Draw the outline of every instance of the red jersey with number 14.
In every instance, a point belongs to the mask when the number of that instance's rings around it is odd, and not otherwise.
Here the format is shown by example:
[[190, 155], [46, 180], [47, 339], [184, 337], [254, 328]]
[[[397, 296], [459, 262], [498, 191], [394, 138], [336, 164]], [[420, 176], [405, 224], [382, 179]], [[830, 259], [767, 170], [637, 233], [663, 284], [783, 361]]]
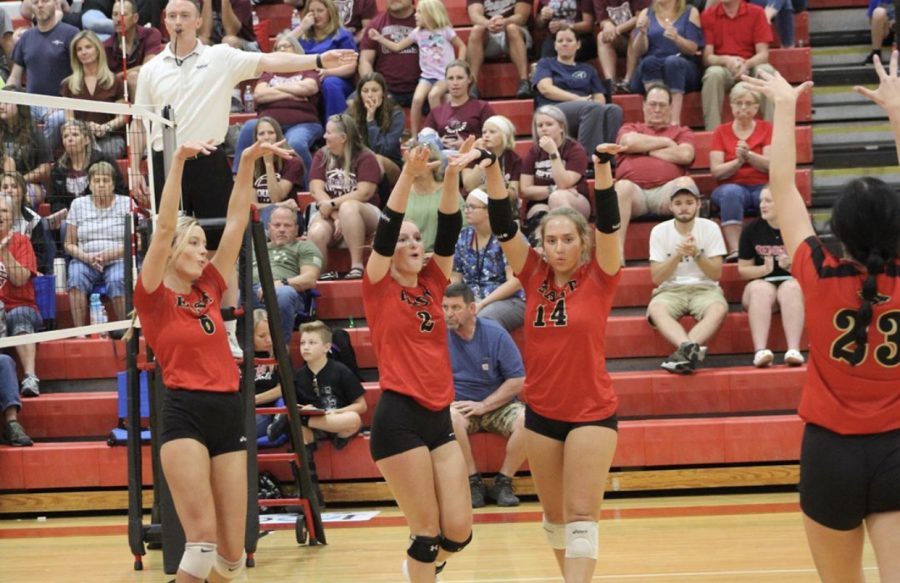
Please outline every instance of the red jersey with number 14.
[[388, 274], [377, 283], [371, 283], [366, 273], [363, 280], [363, 295], [365, 314], [370, 327], [373, 346], [378, 359], [379, 379], [382, 387], [409, 396], [427, 409], [438, 411], [450, 405], [455, 394], [447, 340], [448, 332], [442, 309], [443, 295], [449, 281], [434, 261], [429, 261], [420, 273], [416, 287], [403, 287]]
[[794, 255], [792, 271], [803, 289], [810, 350], [808, 372], [798, 412], [805, 421], [819, 425], [841, 434], [865, 434], [878, 433], [900, 428], [900, 305], [900, 260], [887, 265], [884, 273], [877, 276], [877, 298], [873, 305], [873, 317], [869, 328], [867, 348], [861, 359], [854, 356], [856, 346], [852, 331], [857, 312], [862, 302], [860, 293], [865, 277], [862, 270], [851, 262], [838, 259], [828, 251], [818, 238], [810, 237], [799, 246]]
[[616, 412], [618, 401], [605, 365], [605, 342], [606, 328], [615, 290], [621, 276], [621, 271], [611, 277], [601, 269], [594, 258], [579, 268], [562, 287], [555, 284], [553, 271], [536, 250], [530, 249], [521, 273], [516, 274], [522, 283], [526, 298], [524, 359], [526, 371], [524, 397], [529, 407], [542, 416], [557, 420], [572, 422], [594, 421], [607, 418]]
[[235, 392], [239, 390], [239, 372], [230, 351], [221, 313], [221, 298], [226, 286], [222, 276], [213, 264], [208, 264], [187, 295], [174, 292], [161, 283], [151, 294], [146, 291], [140, 277], [134, 291], [134, 304], [140, 318], [142, 330], [162, 367], [164, 384], [170, 388], [223, 392]]

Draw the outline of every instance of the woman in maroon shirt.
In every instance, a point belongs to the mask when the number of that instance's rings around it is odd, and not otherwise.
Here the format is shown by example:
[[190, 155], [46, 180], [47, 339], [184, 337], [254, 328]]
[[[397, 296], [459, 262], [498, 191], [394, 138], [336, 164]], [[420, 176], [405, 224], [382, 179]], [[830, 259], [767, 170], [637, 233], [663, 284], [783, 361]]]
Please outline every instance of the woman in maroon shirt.
[[448, 84], [448, 100], [443, 104], [431, 110], [423, 126], [437, 131], [445, 150], [458, 150], [469, 135], [480, 136], [484, 121], [494, 115], [494, 111], [488, 102], [470, 97], [470, 88], [474, 80], [468, 63], [463, 60], [454, 60], [446, 67], [446, 80]]

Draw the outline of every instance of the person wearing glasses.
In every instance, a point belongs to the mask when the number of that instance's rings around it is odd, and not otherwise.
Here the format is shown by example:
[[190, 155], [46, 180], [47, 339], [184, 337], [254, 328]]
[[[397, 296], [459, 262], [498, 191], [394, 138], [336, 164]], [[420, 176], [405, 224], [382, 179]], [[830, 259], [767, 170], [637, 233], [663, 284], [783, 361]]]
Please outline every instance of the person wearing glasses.
[[760, 95], [743, 83], [738, 83], [731, 91], [730, 101], [734, 120], [716, 128], [713, 134], [710, 153], [710, 170], [718, 185], [712, 192], [712, 200], [720, 209], [721, 225], [729, 254], [725, 262], [736, 262], [743, 221], [745, 212], [758, 213], [760, 193], [768, 182], [769, 152], [772, 136], [772, 124], [756, 117], [760, 107]]

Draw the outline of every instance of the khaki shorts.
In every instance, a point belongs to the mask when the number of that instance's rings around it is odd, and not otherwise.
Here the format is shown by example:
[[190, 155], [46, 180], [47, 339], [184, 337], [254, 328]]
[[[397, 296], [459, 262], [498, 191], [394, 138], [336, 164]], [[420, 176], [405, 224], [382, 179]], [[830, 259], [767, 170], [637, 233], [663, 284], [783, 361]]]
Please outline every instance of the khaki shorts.
[[472, 416], [468, 418], [467, 433], [471, 434], [479, 432], [487, 432], [497, 434], [508, 438], [513, 432], [516, 418], [520, 415], [524, 415], [525, 406], [519, 401], [513, 401], [482, 416]]
[[647, 317], [653, 327], [653, 323], [650, 317], [650, 310], [656, 306], [664, 306], [672, 318], [678, 319], [687, 314], [691, 315], [697, 320], [701, 320], [708, 309], [712, 306], [717, 304], [721, 305], [727, 309], [728, 305], [721, 288], [717, 286], [699, 285], [683, 285], [656, 289], [653, 293], [647, 311]]
[[[498, 58], [509, 54], [509, 48], [505, 29], [504, 31], [493, 33], [487, 32], [488, 38], [484, 51], [484, 56], [490, 58]], [[532, 49], [533, 40], [530, 32], [526, 27], [519, 26], [520, 31], [522, 32], [527, 50]]]
[[671, 216], [672, 212], [670, 208], [670, 184], [682, 177], [679, 177], [656, 187], [648, 188], [642, 188], [635, 184], [641, 193], [643, 206], [646, 208], [646, 213], [658, 216]]

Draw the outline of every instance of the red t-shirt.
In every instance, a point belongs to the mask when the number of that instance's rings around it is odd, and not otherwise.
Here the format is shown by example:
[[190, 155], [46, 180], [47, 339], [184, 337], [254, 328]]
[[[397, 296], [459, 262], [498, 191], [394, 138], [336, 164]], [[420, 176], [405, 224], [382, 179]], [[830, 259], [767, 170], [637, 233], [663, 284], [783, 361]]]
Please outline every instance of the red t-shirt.
[[[646, 153], [638, 154], [619, 154], [616, 158], [616, 180], [628, 180], [645, 189], [657, 187], [688, 173], [689, 166], [683, 166], [657, 158]], [[666, 137], [675, 141], [678, 145], [687, 144], [694, 146], [694, 134], [688, 127], [667, 125], [662, 128], [653, 128], [643, 123], [626, 123], [619, 130], [616, 141], [620, 141], [625, 134], [634, 133], [656, 137]]]
[[161, 283], [152, 293], [147, 293], [139, 277], [134, 293], [134, 304], [140, 318], [143, 332], [162, 367], [164, 384], [169, 388], [218, 392], [235, 392], [239, 390], [239, 373], [230, 351], [221, 313], [221, 298], [227, 284], [213, 264], [208, 264], [187, 296], [174, 292]]
[[768, 23], [763, 8], [749, 2], [741, 1], [735, 18], [729, 18], [725, 13], [724, 4], [720, 3], [711, 9], [703, 11], [701, 15], [701, 21], [704, 34], [705, 45], [713, 47], [715, 55], [737, 56], [748, 59], [755, 55], [755, 43], [772, 43], [773, 39], [771, 27]]
[[556, 287], [550, 265], [533, 249], [529, 249], [525, 264], [517, 276], [522, 283], [526, 299], [524, 334], [525, 338], [524, 358], [526, 370], [524, 397], [529, 407], [542, 416], [561, 421], [578, 422], [605, 419], [616, 412], [618, 401], [605, 365], [605, 345], [606, 327], [615, 290], [621, 275], [621, 270], [614, 276], [607, 275], [593, 259], [578, 269], [564, 286]]
[[[24, 285], [16, 286], [8, 279], [8, 267], [0, 260], [0, 299], [3, 303], [7, 311], [17, 307], [30, 307], [37, 310], [33, 283], [30, 278]], [[30, 239], [26, 236], [15, 232], [8, 243], [8, 249], [13, 258], [17, 262], [31, 273], [31, 278], [37, 274], [36, 259]]]
[[378, 361], [380, 383], [382, 387], [411, 397], [424, 407], [437, 411], [449, 406], [455, 395], [447, 339], [448, 332], [441, 305], [448, 279], [434, 261], [429, 261], [419, 274], [417, 286], [411, 288], [402, 286], [388, 274], [376, 284], [372, 284], [366, 274], [363, 280], [363, 297], [365, 314], [371, 330], [372, 342]]
[[[360, 44], [360, 51], [371, 50], [375, 52], [374, 70], [384, 76], [389, 92], [394, 93], [413, 93], [418, 83], [420, 74], [418, 46], [414, 43], [404, 51], [397, 53], [393, 52], [368, 36], [368, 32], [364, 32]], [[368, 27], [379, 31], [384, 36], [394, 41], [398, 42], [407, 37], [416, 27], [414, 13], [406, 18], [399, 19], [392, 16], [388, 11], [377, 16], [370, 21]]]
[[[736, 159], [736, 147], [738, 139], [734, 132], [732, 123], [728, 122], [717, 127], [713, 133], [710, 150], [724, 152], [724, 162]], [[719, 182], [719, 184], [727, 184], [732, 183], [746, 185], [754, 185], [767, 184], [769, 180], [768, 173], [760, 171], [748, 163], [744, 163], [733, 175]], [[772, 124], [756, 118], [754, 130], [750, 137], [746, 140], [750, 150], [758, 154], [762, 154], [765, 147], [771, 144], [772, 136]]]
[[[551, 170], [552, 164], [548, 154], [542, 149], [535, 142], [523, 160], [520, 174], [532, 175], [534, 186], [549, 186], [554, 183]], [[588, 163], [587, 153], [581, 144], [570, 138], [566, 138], [559, 150], [559, 154], [565, 165], [566, 170], [577, 172], [583, 177], [576, 185], [577, 190], [583, 194], [587, 195], [587, 184], [584, 178]]]
[[[347, 175], [342, 166], [338, 166], [328, 171], [326, 167], [325, 148], [321, 148], [316, 153], [313, 159], [310, 174], [310, 180], [321, 180], [325, 183], [324, 188], [330, 198], [336, 198], [354, 190], [359, 182], [369, 182], [377, 185], [381, 178], [381, 171], [375, 154], [367, 148], [363, 148], [358, 155], [352, 162], [349, 175]], [[379, 199], [377, 189], [368, 202], [378, 204]]]
[[868, 434], [888, 431], [900, 428], [900, 328], [900, 261], [895, 259], [877, 279], [877, 291], [882, 301], [874, 304], [865, 357], [853, 367], [853, 357], [852, 322], [861, 303], [860, 292], [865, 278], [861, 270], [849, 261], [838, 259], [828, 251], [818, 238], [810, 237], [800, 245], [794, 255], [792, 273], [802, 287], [806, 313], [806, 324], [810, 345], [808, 373], [798, 411], [805, 421], [819, 425], [841, 434]]
[[[302, 123], [320, 123], [318, 108], [320, 93], [314, 95], [297, 99], [286, 99], [259, 104], [258, 111], [258, 117], [269, 116], [275, 119], [284, 128]], [[296, 83], [304, 79], [313, 79], [318, 83], [318, 74], [313, 70], [284, 74], [263, 73], [258, 82], [267, 84], [271, 87], [277, 87], [281, 85]]]
[[425, 127], [429, 127], [433, 129], [442, 137], [446, 135], [455, 135], [464, 139], [470, 135], [481, 136], [483, 121], [496, 114], [488, 102], [476, 99], [468, 99], [465, 103], [457, 107], [452, 106], [449, 102], [431, 110], [424, 123]]

